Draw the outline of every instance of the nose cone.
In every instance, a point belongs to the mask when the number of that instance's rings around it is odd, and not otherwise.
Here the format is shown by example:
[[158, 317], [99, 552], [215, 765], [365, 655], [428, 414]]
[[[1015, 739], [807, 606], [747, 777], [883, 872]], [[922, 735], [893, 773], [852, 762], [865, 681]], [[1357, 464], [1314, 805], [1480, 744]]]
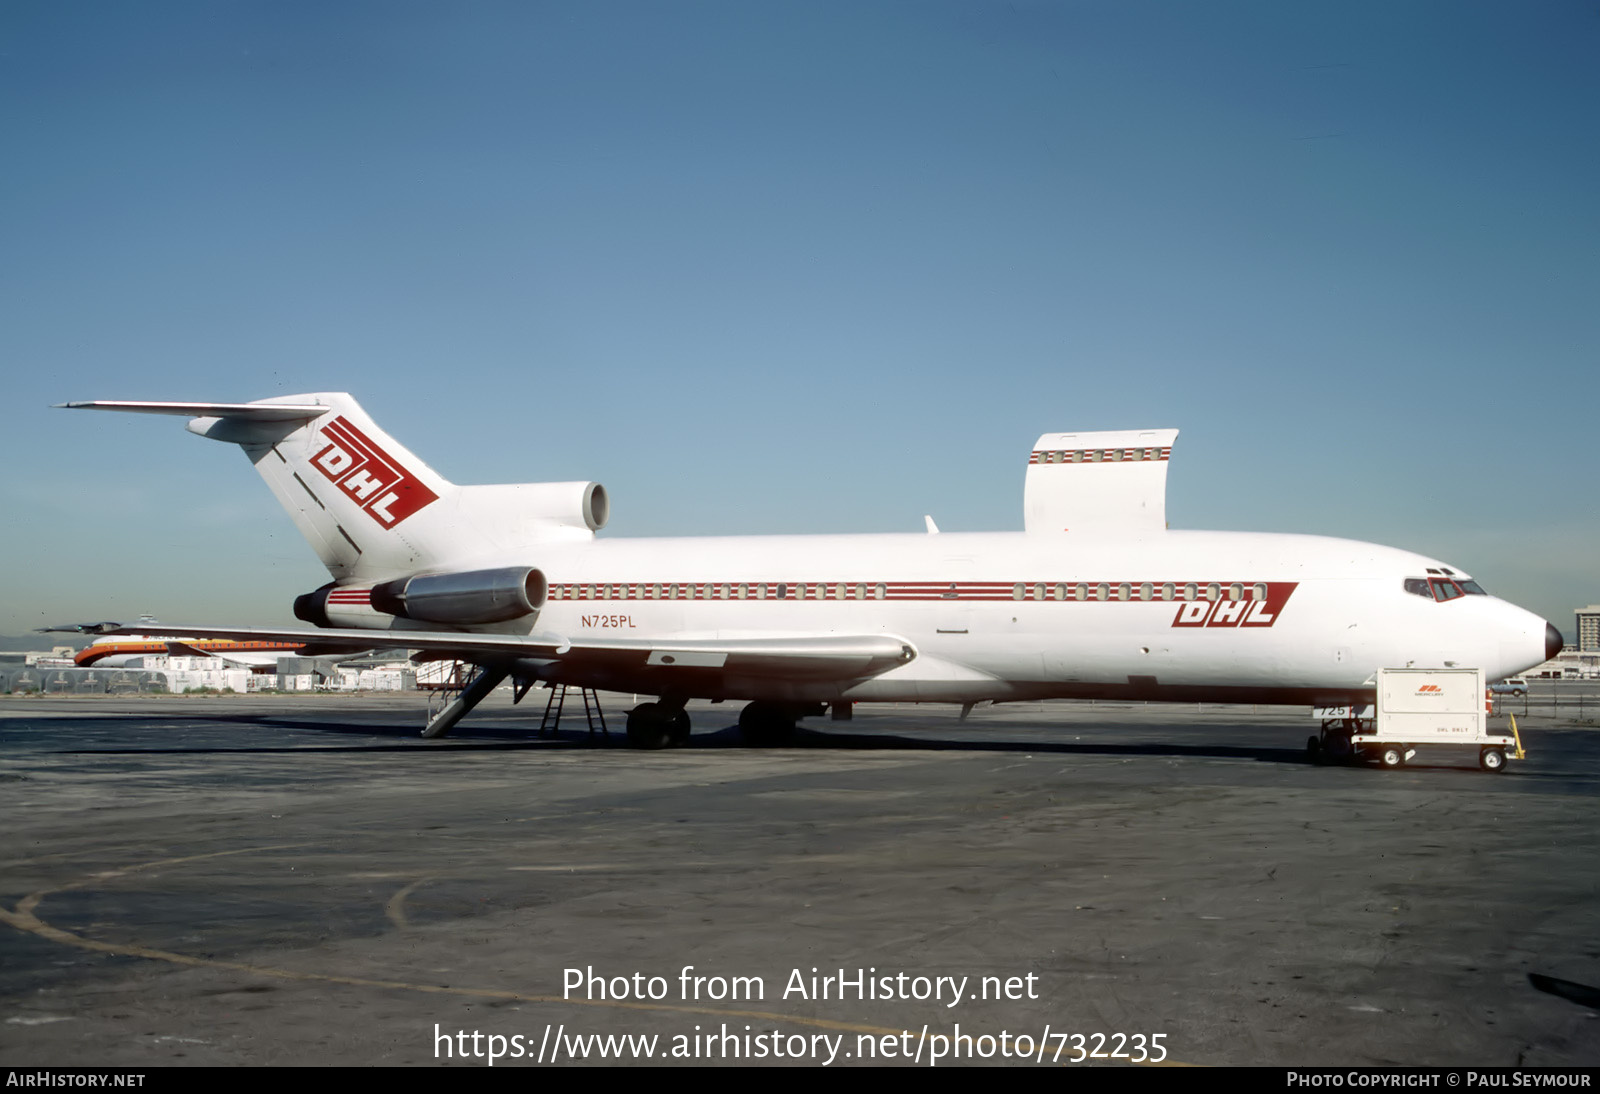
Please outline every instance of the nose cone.
[[1564, 647], [1564, 641], [1560, 632], [1551, 624], [1547, 623], [1545, 630], [1545, 642], [1546, 660], [1555, 658]]

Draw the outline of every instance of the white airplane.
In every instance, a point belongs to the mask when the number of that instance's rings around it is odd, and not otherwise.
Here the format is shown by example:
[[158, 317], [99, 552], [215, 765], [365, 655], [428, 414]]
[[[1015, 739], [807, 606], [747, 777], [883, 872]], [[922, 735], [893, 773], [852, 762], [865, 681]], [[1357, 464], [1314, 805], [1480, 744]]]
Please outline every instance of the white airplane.
[[[1544, 619], [1490, 595], [1458, 568], [1407, 551], [1320, 536], [1167, 530], [1164, 483], [1176, 430], [1045, 434], [1029, 456], [1021, 533], [927, 533], [640, 539], [596, 538], [610, 511], [605, 488], [590, 482], [458, 486], [448, 482], [376, 426], [349, 394], [319, 393], [236, 403], [78, 401], [65, 407], [188, 416], [191, 433], [240, 445], [331, 573], [333, 581], [295, 600], [295, 614], [317, 630], [173, 625], [195, 639], [313, 643], [322, 651], [389, 645], [472, 662], [481, 669], [468, 687], [427, 725], [425, 736], [442, 735], [509, 675], [518, 699], [535, 680], [660, 696], [628, 713], [628, 740], [637, 747], [663, 747], [688, 738], [690, 698], [747, 700], [738, 722], [752, 744], [784, 741], [800, 715], [860, 701], [976, 703], [1057, 698], [1101, 698], [1338, 706], [1371, 702], [1378, 667], [1481, 667], [1489, 680], [1513, 675], [1555, 656], [1563, 639]], [[118, 624], [97, 624], [93, 633], [129, 633]]]

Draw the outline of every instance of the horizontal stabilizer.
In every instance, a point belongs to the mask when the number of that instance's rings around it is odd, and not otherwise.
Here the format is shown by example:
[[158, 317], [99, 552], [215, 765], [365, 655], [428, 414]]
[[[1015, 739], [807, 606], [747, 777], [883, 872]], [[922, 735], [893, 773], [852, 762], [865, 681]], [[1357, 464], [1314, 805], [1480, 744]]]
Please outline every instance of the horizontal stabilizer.
[[297, 404], [231, 403], [93, 400], [55, 404], [56, 408], [105, 410], [125, 412], [200, 417], [230, 418], [252, 422], [286, 422], [311, 420], [328, 412], [331, 408], [325, 405]]

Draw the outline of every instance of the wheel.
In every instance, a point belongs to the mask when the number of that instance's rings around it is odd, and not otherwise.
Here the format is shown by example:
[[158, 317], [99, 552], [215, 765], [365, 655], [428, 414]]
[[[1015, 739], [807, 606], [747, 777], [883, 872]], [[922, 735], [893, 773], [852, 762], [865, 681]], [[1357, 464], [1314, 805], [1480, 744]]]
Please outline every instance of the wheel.
[[1522, 689], [1513, 689], [1511, 693], [1512, 697], [1522, 697], [1526, 695], [1526, 691]]
[[1350, 736], [1347, 732], [1338, 731], [1329, 733], [1323, 745], [1326, 754], [1329, 759], [1336, 762], [1341, 762], [1349, 760], [1353, 757], [1354, 751]]
[[627, 714], [626, 735], [630, 747], [649, 750], [665, 748], [672, 743], [671, 728], [672, 724], [671, 715], [665, 712], [655, 703], [645, 703], [634, 708]]
[[1486, 771], [1492, 773], [1500, 773], [1504, 771], [1506, 763], [1506, 756], [1502, 749], [1495, 747], [1483, 748], [1480, 753], [1480, 765]]
[[1312, 735], [1308, 737], [1306, 744], [1306, 752], [1309, 760], [1314, 763], [1318, 763], [1322, 762], [1322, 743], [1319, 735]]
[[1403, 746], [1388, 745], [1382, 748], [1379, 754], [1379, 762], [1383, 767], [1392, 769], [1402, 767], [1405, 762], [1405, 750]]
[[679, 709], [672, 713], [668, 723], [668, 734], [671, 745], [675, 747], [683, 745], [689, 740], [691, 729], [690, 719], [686, 711]]
[[795, 725], [794, 717], [787, 707], [778, 703], [758, 701], [749, 704], [740, 712], [739, 725], [746, 744], [756, 747], [768, 747], [785, 745], [792, 741]]

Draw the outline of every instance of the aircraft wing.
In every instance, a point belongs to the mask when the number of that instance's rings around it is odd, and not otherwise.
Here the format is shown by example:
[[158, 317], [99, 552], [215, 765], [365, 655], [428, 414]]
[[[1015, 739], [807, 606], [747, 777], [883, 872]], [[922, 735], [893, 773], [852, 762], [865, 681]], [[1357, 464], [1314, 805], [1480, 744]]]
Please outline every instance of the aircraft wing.
[[[164, 628], [190, 637], [304, 643], [326, 653], [361, 652], [380, 646], [420, 650], [431, 659], [452, 658], [482, 664], [536, 663], [541, 678], [562, 682], [592, 680], [632, 683], [640, 690], [657, 690], [653, 681], [669, 681], [676, 676], [714, 674], [774, 680], [815, 681], [860, 679], [877, 675], [914, 660], [917, 651], [908, 641], [891, 635], [808, 635], [723, 639], [676, 639], [585, 638], [575, 641], [552, 632], [514, 635], [409, 630], [331, 629], [281, 629], [165, 624]], [[137, 629], [112, 622], [52, 628], [104, 635], [135, 634]]]

